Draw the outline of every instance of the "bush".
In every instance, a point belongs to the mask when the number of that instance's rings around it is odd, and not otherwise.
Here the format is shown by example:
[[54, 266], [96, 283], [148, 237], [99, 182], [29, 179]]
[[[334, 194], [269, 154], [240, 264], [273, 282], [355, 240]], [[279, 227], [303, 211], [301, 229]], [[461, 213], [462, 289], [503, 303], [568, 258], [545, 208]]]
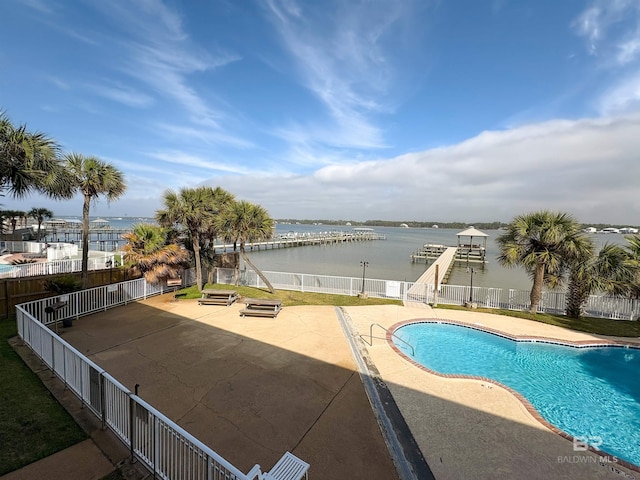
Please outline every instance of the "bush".
[[81, 280], [75, 276], [69, 275], [59, 277], [52, 279], [44, 281], [44, 288], [49, 291], [53, 292], [57, 294], [66, 294], [81, 290]]

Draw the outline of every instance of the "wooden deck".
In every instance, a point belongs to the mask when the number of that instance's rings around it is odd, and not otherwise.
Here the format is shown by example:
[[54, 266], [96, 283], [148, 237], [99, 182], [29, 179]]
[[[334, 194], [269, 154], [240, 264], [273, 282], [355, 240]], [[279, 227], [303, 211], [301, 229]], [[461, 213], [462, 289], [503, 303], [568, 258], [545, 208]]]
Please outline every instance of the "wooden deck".
[[442, 279], [451, 266], [456, 257], [457, 247], [447, 247], [445, 250], [419, 278], [415, 283], [408, 291], [409, 294], [422, 292], [425, 284], [435, 285], [435, 278], [436, 266], [438, 266], [439, 272], [439, 277], [438, 282], [442, 284]]

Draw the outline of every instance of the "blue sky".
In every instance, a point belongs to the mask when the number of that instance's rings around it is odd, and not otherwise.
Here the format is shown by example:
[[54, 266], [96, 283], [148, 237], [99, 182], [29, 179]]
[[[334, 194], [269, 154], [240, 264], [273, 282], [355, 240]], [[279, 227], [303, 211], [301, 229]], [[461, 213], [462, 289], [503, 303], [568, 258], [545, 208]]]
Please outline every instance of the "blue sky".
[[[102, 199], [91, 208], [94, 215], [153, 216], [165, 190], [202, 185], [222, 186], [240, 198], [264, 205], [274, 218], [506, 221], [520, 213], [543, 208], [568, 211], [583, 221], [640, 225], [640, 2], [636, 0], [535, 0], [298, 1], [292, 0], [237, 1], [7, 0], [0, 7], [0, 106], [14, 122], [57, 138], [65, 151], [97, 156], [123, 171], [128, 187], [125, 197], [109, 204]], [[34, 195], [23, 200], [1, 199], [3, 210], [48, 206], [58, 215], [81, 215], [81, 200], [54, 202]]]

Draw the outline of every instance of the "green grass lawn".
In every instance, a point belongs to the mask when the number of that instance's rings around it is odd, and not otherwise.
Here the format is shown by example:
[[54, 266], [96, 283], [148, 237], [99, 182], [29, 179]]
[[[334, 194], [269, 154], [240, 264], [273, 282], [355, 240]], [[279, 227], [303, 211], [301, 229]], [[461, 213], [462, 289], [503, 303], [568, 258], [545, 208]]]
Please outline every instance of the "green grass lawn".
[[17, 334], [15, 320], [0, 320], [0, 475], [10, 472], [84, 440], [87, 436], [66, 411], [49, 392], [34, 373], [28, 368], [8, 343], [8, 339]]
[[[478, 312], [494, 314], [526, 319], [588, 333], [610, 336], [631, 337], [640, 337], [640, 321], [632, 321], [616, 320], [588, 317], [577, 319], [570, 318], [563, 315], [559, 315], [543, 313], [532, 314], [528, 312], [497, 309], [477, 308]], [[438, 304], [438, 309], [456, 309], [470, 311], [462, 306]]]
[[[547, 314], [543, 313], [533, 314], [523, 311], [479, 308], [475, 311], [526, 319], [549, 324], [583, 332], [601, 335], [627, 337], [640, 337], [640, 321], [626, 321], [587, 317], [579, 319], [574, 319], [561, 315]], [[241, 297], [278, 299], [283, 302], [283, 306], [308, 305], [356, 306], [365, 305], [380, 305], [385, 304], [402, 305], [402, 301], [397, 300], [374, 298], [363, 299], [352, 296], [278, 290], [273, 295], [265, 290], [251, 287], [220, 284], [207, 284], [205, 288], [226, 290], [231, 289], [236, 290]], [[196, 285], [179, 291], [179, 298], [194, 299], [201, 297]], [[462, 306], [440, 304], [437, 308], [469, 310]]]
[[[208, 289], [235, 290], [242, 297], [252, 298], [273, 299], [277, 299], [282, 301], [283, 306], [314, 305], [351, 306], [392, 304], [393, 305], [402, 305], [402, 301], [390, 299], [372, 298], [361, 298], [352, 296], [327, 294], [308, 292], [303, 292], [278, 290], [272, 295], [266, 290], [251, 287], [219, 284], [208, 284], [204, 287]], [[179, 298], [194, 299], [202, 297], [195, 285], [178, 292]]]

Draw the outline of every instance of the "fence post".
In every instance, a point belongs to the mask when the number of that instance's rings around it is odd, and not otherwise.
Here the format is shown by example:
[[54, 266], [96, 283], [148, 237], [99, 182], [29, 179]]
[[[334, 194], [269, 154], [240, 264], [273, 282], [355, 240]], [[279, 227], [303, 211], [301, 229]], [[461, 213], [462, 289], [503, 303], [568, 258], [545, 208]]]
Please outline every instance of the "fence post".
[[135, 402], [133, 397], [131, 393], [129, 393], [129, 406], [130, 404], [129, 413], [129, 421], [130, 439], [129, 437], [130, 443], [130, 454], [131, 456], [130, 463], [135, 463], [134, 448], [134, 441], [135, 435], [134, 431], [135, 427], [135, 423], [134, 419], [135, 415], [134, 411], [135, 409]]
[[102, 430], [105, 430], [106, 426], [106, 397], [105, 388], [104, 373], [100, 371], [99, 382], [100, 387], [101, 409], [101, 414]]
[[153, 416], [154, 421], [153, 428], [153, 456], [154, 454], [153, 463], [153, 470], [154, 478], [156, 478], [157, 467], [157, 463], [159, 455], [158, 428], [158, 419], [156, 413]]
[[304, 292], [304, 276], [306, 275], [302, 274], [301, 275], [301, 292]]
[[67, 382], [66, 355], [66, 347], [64, 343], [62, 344], [63, 348], [63, 353], [62, 351], [63, 357], [63, 375], [64, 387], [66, 391], [67, 386]]
[[52, 372], [52, 377], [56, 376], [55, 375], [55, 344], [54, 337], [55, 336], [51, 335], [51, 342], [52, 362], [52, 368], [51, 366]]

